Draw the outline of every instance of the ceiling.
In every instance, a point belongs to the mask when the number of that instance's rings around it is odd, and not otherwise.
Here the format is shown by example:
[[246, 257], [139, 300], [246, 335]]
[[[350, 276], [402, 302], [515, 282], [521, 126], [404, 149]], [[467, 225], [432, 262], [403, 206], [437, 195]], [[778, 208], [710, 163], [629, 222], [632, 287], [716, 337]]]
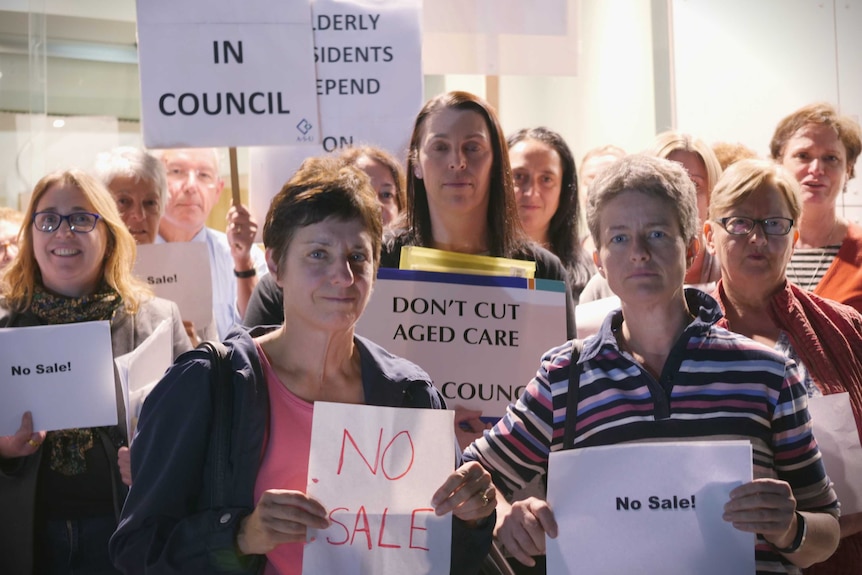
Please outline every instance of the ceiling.
[[47, 42], [47, 53], [49, 57], [121, 63], [137, 63], [134, 0], [42, 0], [0, 0], [0, 56], [5, 54], [26, 55], [30, 44], [30, 29], [35, 30], [34, 37], [38, 37], [39, 26], [44, 25]]

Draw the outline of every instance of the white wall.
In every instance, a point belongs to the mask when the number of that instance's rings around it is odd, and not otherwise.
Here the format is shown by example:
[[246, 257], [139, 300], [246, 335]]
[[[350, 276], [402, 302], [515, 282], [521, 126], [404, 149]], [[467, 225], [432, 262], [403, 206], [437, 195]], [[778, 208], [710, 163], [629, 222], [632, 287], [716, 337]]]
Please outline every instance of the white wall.
[[[611, 143], [635, 152], [647, 146], [656, 133], [672, 126], [710, 140], [740, 141], [764, 153], [777, 119], [810, 100], [825, 99], [841, 105], [844, 111], [862, 117], [862, 34], [862, 0], [578, 0], [574, 2], [578, 30], [577, 77], [503, 76], [499, 78], [499, 113], [506, 132], [543, 124], [562, 133], [579, 159], [590, 147]], [[133, 65], [48, 59], [48, 109], [53, 113], [137, 119], [139, 90]], [[109, 12], [99, 8], [107, 0], [86, 0], [70, 3], [54, 0], [0, 0], [0, 10], [27, 10], [42, 5], [60, 15], [48, 23], [78, 22], [74, 18], [89, 18], [81, 28], [97, 28], [95, 18], [116, 21], [107, 41], [123, 43], [115, 28], [128, 27], [133, 19], [134, 0], [119, 0]], [[0, 109], [17, 110], [15, 103], [26, 101], [29, 80], [25, 71], [27, 58], [0, 52]], [[426, 97], [451, 89], [465, 89], [485, 96], [484, 76], [426, 76]], [[8, 162], [0, 162], [0, 204], [15, 204], [21, 179], [8, 171]], [[18, 151], [7, 144], [19, 140], [6, 123], [0, 123], [0, 157], [13, 158]], [[846, 199], [851, 206], [862, 206], [862, 178], [852, 183]], [[12, 21], [0, 23], [0, 35], [9, 34]], [[548, 52], [549, 61], [561, 56]], [[52, 39], [60, 32], [48, 30]]]
[[579, 75], [575, 77], [502, 77], [500, 83], [500, 112], [504, 130], [510, 132], [526, 127], [544, 125], [561, 133], [570, 145], [578, 161], [588, 149], [604, 144], [615, 144], [629, 151], [637, 151], [647, 146], [655, 134], [655, 95], [650, 7], [650, 0], [581, 0], [579, 23]]
[[[767, 157], [770, 139], [779, 120], [801, 106], [816, 101], [827, 101], [839, 106], [842, 111], [859, 119], [862, 108], [862, 77], [859, 72], [862, 49], [862, 2], [855, 0], [672, 0], [673, 67], [677, 127], [711, 141], [741, 142]], [[844, 198], [848, 217], [859, 220], [862, 213], [862, 179], [851, 180]]]

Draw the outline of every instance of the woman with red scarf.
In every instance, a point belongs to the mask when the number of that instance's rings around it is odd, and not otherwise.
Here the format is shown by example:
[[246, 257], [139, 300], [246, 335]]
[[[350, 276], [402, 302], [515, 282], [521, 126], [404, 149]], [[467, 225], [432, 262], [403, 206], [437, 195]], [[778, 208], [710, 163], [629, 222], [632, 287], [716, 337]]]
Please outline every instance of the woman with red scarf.
[[[802, 208], [800, 189], [794, 177], [777, 164], [759, 160], [743, 160], [728, 168], [713, 191], [704, 232], [708, 249], [719, 257], [722, 274], [715, 295], [724, 310], [723, 326], [781, 351], [796, 361], [805, 375], [805, 382], [809, 397], [848, 392], [858, 432], [862, 436], [862, 316], [853, 308], [813, 294], [789, 282], [786, 277], [787, 266], [799, 235], [798, 226]], [[835, 575], [857, 573], [862, 561], [862, 512], [840, 517], [841, 541], [837, 551], [831, 558], [808, 569], [806, 573]]]

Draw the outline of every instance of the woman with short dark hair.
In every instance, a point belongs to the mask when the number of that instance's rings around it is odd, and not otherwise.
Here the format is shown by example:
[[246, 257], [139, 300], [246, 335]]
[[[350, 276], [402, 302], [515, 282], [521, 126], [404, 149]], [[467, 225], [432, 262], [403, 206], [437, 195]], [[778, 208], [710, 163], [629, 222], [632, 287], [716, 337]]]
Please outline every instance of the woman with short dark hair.
[[[233, 450], [237, 455], [226, 483], [225, 504], [210, 504], [219, 484], [208, 470], [216, 463], [208, 456], [214, 405], [208, 382], [214, 367], [209, 355], [198, 352], [184, 356], [169, 371], [149, 397], [141, 415], [132, 454], [134, 480], [118, 531], [111, 541], [113, 562], [127, 573], [199, 573], [226, 570], [241, 573], [301, 574], [303, 549], [308, 528], [324, 529], [329, 526], [328, 509], [306, 493], [313, 410], [317, 401], [443, 410], [444, 401], [424, 370], [353, 333], [372, 291], [380, 258], [381, 228], [380, 205], [365, 173], [335, 158], [310, 158], [273, 199], [264, 226], [267, 262], [283, 293], [284, 324], [273, 329], [235, 330], [227, 341], [234, 411], [243, 415], [230, 421]], [[433, 497], [437, 514], [453, 512], [452, 573], [475, 573], [490, 546], [494, 507], [489, 475], [475, 463], [460, 467]]]

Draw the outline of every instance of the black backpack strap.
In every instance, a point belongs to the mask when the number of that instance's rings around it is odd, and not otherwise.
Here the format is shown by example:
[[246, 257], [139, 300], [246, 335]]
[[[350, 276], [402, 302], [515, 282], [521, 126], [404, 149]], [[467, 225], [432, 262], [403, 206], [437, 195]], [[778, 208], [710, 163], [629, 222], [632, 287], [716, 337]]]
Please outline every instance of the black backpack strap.
[[226, 503], [228, 461], [230, 453], [231, 443], [233, 411], [233, 371], [226, 346], [218, 341], [204, 341], [197, 347], [206, 351], [212, 356], [212, 364], [210, 384], [213, 407], [213, 417], [211, 430], [212, 484], [213, 485], [211, 507], [216, 508], [223, 507]]
[[579, 386], [582, 367], [578, 362], [583, 348], [583, 341], [575, 339], [572, 342], [572, 352], [568, 382], [567, 401], [564, 435], [563, 449], [571, 449], [574, 445], [576, 424], [577, 422], [577, 411], [579, 399]]

